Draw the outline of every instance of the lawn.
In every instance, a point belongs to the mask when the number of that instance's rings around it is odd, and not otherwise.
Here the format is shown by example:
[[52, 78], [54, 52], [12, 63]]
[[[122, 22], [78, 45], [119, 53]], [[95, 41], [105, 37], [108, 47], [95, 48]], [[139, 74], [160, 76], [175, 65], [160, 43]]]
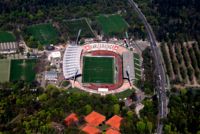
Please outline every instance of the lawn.
[[114, 83], [114, 58], [112, 57], [85, 57], [87, 56], [83, 57], [83, 75], [82, 79], [83, 83], [105, 83], [109, 84]]
[[16, 41], [16, 37], [11, 33], [10, 32], [0, 31], [0, 43], [5, 42], [15, 42]]
[[135, 90], [128, 89], [124, 91], [116, 94], [115, 95], [119, 98], [123, 99], [124, 98], [128, 98], [134, 91]]
[[69, 37], [72, 38], [76, 38], [79, 31], [81, 28], [81, 32], [80, 36], [83, 37], [94, 37], [93, 31], [90, 26], [90, 25], [87, 20], [88, 19], [85, 18], [81, 19], [69, 20], [63, 21], [62, 26], [64, 31], [66, 31]]
[[41, 24], [29, 26], [25, 31], [25, 33], [26, 33], [30, 36], [34, 38], [35, 40], [39, 42], [43, 45], [55, 44], [57, 43], [59, 39], [59, 35], [57, 30], [51, 25], [53, 24], [48, 23], [50, 24]]
[[99, 15], [101, 16], [97, 16], [96, 19], [98, 23], [101, 27], [104, 33], [104, 34], [109, 35], [117, 34], [121, 33], [125, 33], [123, 32], [127, 31], [129, 25], [128, 24], [120, 15]]
[[24, 80], [30, 82], [35, 80], [35, 73], [36, 75], [35, 71], [36, 59], [21, 59], [17, 60], [11, 60], [10, 78], [10, 81], [20, 80]]
[[8, 82], [9, 81], [10, 71], [10, 60], [3, 59], [1, 60], [0, 61], [0, 82]]

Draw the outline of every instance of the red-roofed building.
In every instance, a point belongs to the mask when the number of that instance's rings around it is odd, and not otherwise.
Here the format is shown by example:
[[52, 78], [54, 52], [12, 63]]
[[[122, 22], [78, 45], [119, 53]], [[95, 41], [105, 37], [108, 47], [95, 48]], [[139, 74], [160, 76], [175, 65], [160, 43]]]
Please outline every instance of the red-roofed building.
[[85, 121], [92, 126], [99, 126], [102, 122], [106, 120], [106, 117], [94, 111], [92, 112], [88, 115], [85, 117]]
[[82, 131], [86, 133], [87, 134], [100, 134], [101, 132], [98, 128], [91, 126], [87, 124], [87, 125], [82, 128]]
[[76, 114], [74, 113], [70, 114], [70, 115], [66, 117], [64, 121], [67, 126], [69, 126], [69, 125], [78, 123], [78, 118]]
[[118, 131], [110, 128], [107, 130], [106, 129], [106, 134], [122, 134]]
[[119, 116], [115, 115], [108, 120], [106, 122], [107, 125], [111, 126], [111, 128], [115, 129], [120, 130], [120, 128], [121, 122], [123, 118]]

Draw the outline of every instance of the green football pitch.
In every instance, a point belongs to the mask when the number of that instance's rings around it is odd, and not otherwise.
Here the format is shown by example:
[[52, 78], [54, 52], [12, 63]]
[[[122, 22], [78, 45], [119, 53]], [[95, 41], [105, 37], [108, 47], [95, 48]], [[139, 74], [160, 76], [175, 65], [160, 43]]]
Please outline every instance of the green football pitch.
[[112, 57], [90, 57], [86, 56], [84, 57], [83, 58], [83, 73], [82, 82], [85, 83], [105, 83], [110, 84], [114, 83], [114, 58]]
[[122, 33], [126, 31], [128, 28], [128, 24], [120, 15], [116, 15], [117, 14], [113, 15], [101, 15], [96, 17], [97, 22], [99, 23], [102, 28], [102, 29], [104, 33], [105, 34], [109, 35]]
[[59, 38], [58, 33], [58, 31], [51, 25], [53, 24], [48, 23], [50, 24], [43, 24], [33, 25], [27, 28], [25, 31], [28, 35], [33, 37], [34, 39], [38, 41], [43, 45], [55, 44], [57, 43]]
[[3, 31], [0, 31], [0, 43], [3, 42], [12, 42], [16, 41], [16, 37], [11, 33]]
[[9, 81], [10, 71], [10, 60], [3, 59], [1, 60], [0, 61], [0, 82], [8, 82]]
[[35, 70], [36, 60], [37, 59], [30, 59], [26, 60], [24, 59], [20, 59], [18, 60], [11, 60], [11, 64], [10, 77], [10, 81], [20, 80], [24, 80], [30, 82], [34, 80], [35, 78], [35, 73], [36, 75], [34, 68]]
[[70, 38], [76, 38], [79, 31], [80, 29], [81, 31], [81, 32], [80, 36], [83, 37], [94, 37], [93, 31], [89, 23], [88, 24], [88, 20], [85, 18], [82, 19], [70, 20], [63, 21], [62, 26], [65, 31], [67, 31], [68, 34]]

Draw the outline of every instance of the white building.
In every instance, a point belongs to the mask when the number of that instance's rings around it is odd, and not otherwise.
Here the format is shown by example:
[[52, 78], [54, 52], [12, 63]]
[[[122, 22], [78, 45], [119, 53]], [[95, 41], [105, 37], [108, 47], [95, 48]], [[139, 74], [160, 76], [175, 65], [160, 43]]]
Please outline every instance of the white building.
[[61, 54], [60, 51], [55, 51], [51, 52], [48, 56], [48, 60], [51, 61], [52, 59], [56, 59], [59, 58], [60, 59], [61, 58]]

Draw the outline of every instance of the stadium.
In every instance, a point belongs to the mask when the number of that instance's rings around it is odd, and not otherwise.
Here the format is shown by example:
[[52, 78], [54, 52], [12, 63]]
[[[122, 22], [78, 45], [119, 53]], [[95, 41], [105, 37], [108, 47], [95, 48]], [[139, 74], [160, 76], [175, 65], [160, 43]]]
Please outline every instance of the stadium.
[[63, 74], [65, 79], [70, 81], [73, 87], [75, 87], [88, 92], [102, 94], [111, 94], [121, 92], [131, 87], [135, 79], [134, 64], [134, 53], [123, 46], [118, 45], [118, 44], [102, 42], [98, 43], [94, 43], [84, 44], [83, 46], [73, 45], [68, 45], [65, 51], [63, 58]]

